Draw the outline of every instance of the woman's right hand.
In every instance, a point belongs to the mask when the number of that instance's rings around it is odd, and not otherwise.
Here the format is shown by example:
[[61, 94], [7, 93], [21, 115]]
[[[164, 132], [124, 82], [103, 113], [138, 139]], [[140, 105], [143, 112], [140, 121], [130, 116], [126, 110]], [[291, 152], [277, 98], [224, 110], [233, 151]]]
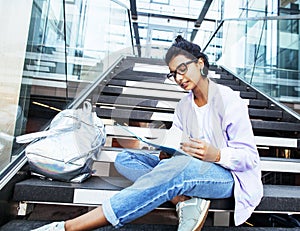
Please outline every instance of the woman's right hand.
[[200, 159], [204, 161], [215, 162], [219, 162], [220, 160], [220, 150], [212, 145], [203, 140], [192, 138], [190, 138], [190, 141], [181, 143], [181, 149], [192, 156], [196, 158]]

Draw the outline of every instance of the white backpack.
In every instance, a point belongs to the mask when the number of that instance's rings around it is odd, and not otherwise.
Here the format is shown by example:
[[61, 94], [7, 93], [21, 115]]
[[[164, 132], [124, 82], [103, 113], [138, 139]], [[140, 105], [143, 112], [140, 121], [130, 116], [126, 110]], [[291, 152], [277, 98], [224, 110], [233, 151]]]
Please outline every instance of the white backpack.
[[93, 172], [92, 167], [95, 157], [101, 152], [101, 146], [105, 145], [106, 137], [105, 126], [100, 118], [93, 112], [91, 103], [84, 101], [82, 109], [66, 109], [57, 114], [52, 120], [48, 130], [44, 131], [27, 134], [17, 137], [16, 141], [19, 143], [27, 143], [36, 140], [26, 147], [25, 152], [30, 168], [31, 172], [51, 179], [69, 182], [81, 182], [91, 176]]

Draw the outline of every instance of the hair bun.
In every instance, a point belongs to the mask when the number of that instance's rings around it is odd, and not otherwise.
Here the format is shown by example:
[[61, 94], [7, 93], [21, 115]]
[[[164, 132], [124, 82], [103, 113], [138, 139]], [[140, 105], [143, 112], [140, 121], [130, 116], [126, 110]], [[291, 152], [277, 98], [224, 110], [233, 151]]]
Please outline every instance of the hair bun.
[[180, 35], [178, 35], [176, 39], [175, 37], [176, 44], [177, 43], [185, 41], [185, 39]]
[[208, 58], [205, 54], [201, 52], [201, 47], [198, 45], [193, 43], [186, 40], [180, 35], [178, 35], [175, 39], [175, 40], [171, 47], [168, 51], [165, 59], [166, 63], [169, 63], [171, 59], [175, 56], [180, 54], [184, 55], [188, 58], [193, 59], [198, 58], [196, 59], [203, 58], [204, 62], [204, 64], [208, 69], [209, 67]]

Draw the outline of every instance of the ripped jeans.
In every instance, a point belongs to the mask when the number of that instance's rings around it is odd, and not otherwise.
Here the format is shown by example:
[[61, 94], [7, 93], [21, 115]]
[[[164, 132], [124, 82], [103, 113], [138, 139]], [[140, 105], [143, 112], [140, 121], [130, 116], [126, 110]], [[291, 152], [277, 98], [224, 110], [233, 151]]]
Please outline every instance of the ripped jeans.
[[102, 208], [106, 218], [114, 227], [120, 227], [150, 212], [165, 202], [169, 201], [179, 195], [211, 199], [216, 198], [227, 198], [233, 195], [234, 180], [230, 171], [217, 164], [202, 161], [193, 157], [179, 154], [167, 159], [159, 160], [158, 156], [140, 151], [134, 153], [129, 151], [124, 151], [119, 153], [115, 161], [115, 166], [119, 173], [135, 183], [122, 190], [103, 203]]

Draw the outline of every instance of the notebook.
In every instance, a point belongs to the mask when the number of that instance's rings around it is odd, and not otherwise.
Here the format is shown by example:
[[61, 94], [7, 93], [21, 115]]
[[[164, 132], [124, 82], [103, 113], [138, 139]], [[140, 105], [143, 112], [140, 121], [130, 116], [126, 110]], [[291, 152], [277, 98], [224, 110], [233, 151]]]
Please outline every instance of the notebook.
[[117, 124], [121, 127], [139, 140], [145, 143], [154, 147], [159, 150], [163, 151], [171, 155], [179, 154], [188, 155], [188, 154], [183, 151], [180, 147], [180, 143], [185, 142], [189, 140], [189, 137], [178, 128], [174, 126], [173, 125], [170, 129], [164, 130], [167, 131], [163, 133], [162, 132], [160, 137], [156, 136], [156, 137], [149, 136], [145, 137], [146, 136], [141, 136], [129, 129], [131, 128]]

